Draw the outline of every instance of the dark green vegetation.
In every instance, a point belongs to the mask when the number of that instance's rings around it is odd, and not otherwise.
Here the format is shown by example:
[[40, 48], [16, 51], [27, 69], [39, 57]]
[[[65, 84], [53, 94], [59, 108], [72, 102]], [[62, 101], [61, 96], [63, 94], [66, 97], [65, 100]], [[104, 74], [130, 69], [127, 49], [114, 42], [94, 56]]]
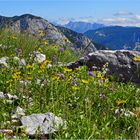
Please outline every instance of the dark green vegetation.
[[107, 47], [113, 50], [126, 49], [131, 50], [136, 49], [136, 50], [138, 49], [139, 51], [139, 48], [136, 48], [136, 42], [139, 42], [140, 40], [140, 28], [134, 27], [126, 27], [116, 26], [112, 26], [110, 27], [106, 27], [95, 30], [90, 30], [84, 33], [85, 35], [94, 41], [99, 43], [102, 44], [103, 44]]
[[[85, 66], [72, 70], [65, 67], [65, 64], [78, 59], [74, 52], [65, 47], [63, 49], [57, 45], [50, 45], [45, 41], [31, 36], [5, 32], [5, 31], [0, 33], [0, 42], [1, 46], [7, 46], [0, 48], [0, 56], [8, 56], [9, 60], [7, 61], [8, 67], [4, 65], [0, 68], [1, 71], [0, 76], [0, 91], [6, 93], [10, 93], [18, 96], [19, 101], [10, 103], [3, 99], [0, 99], [0, 129], [13, 129], [13, 124], [11, 121], [11, 112], [18, 106], [24, 108], [26, 115], [34, 113], [42, 113], [51, 112], [65, 120], [67, 125], [67, 129], [58, 131], [54, 136], [55, 139], [132, 139], [140, 137], [139, 124], [139, 117], [135, 114], [131, 115], [125, 111], [129, 111], [134, 112], [135, 108], [140, 106], [140, 88], [130, 83], [126, 84], [110, 81], [106, 76], [106, 65], [101, 72], [95, 70], [88, 72], [88, 68]], [[34, 51], [38, 51], [41, 53], [46, 55], [46, 61], [36, 64], [29, 54]], [[20, 65], [14, 58], [15, 56], [26, 60], [26, 65]], [[17, 137], [17, 132], [10, 134], [0, 134], [0, 138], [5, 138], [10, 135], [12, 138], [15, 134]], [[28, 138], [28, 136], [22, 134], [18, 136], [23, 139]], [[29, 105], [29, 98], [33, 98], [33, 104]], [[21, 49], [23, 53], [17, 54], [16, 52], [17, 49]], [[24, 87], [21, 83], [21, 81], [28, 82]], [[124, 112], [117, 112], [116, 109], [121, 109], [125, 110]], [[55, 61], [51, 59], [55, 57]], [[40, 83], [36, 82], [40, 79]]]

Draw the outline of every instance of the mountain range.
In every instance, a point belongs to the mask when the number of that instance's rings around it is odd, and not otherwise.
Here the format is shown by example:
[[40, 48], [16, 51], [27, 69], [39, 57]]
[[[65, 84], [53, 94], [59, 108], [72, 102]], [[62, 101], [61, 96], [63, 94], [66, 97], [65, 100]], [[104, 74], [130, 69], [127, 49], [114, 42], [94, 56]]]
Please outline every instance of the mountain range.
[[85, 35], [94, 41], [104, 45], [109, 48], [113, 50], [125, 49], [130, 50], [139, 50], [140, 48], [140, 28], [138, 27], [127, 27], [115, 26], [111, 26], [109, 27], [105, 27], [95, 30], [90, 30], [84, 33], [84, 35]]
[[74, 21], [70, 21], [70, 22], [64, 25], [63, 26], [74, 31], [79, 33], [83, 33], [89, 30], [95, 30], [100, 28], [105, 27], [105, 25], [98, 23], [91, 23], [79, 21], [75, 21], [74, 23]]

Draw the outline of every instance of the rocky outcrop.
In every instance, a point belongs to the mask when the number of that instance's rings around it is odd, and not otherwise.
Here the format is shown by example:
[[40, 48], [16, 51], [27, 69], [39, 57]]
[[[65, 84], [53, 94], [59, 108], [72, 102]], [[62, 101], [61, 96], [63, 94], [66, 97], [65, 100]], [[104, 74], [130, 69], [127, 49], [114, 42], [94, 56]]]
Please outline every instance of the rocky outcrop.
[[66, 28], [57, 26], [58, 29], [62, 32], [63, 32], [66, 37], [73, 43], [75, 48], [80, 48], [78, 49], [82, 50], [87, 47], [86, 51], [89, 52], [93, 52], [97, 50], [93, 42], [94, 41], [92, 41], [88, 38], [82, 34], [80, 33], [78, 33]]
[[24, 14], [26, 15], [11, 17], [12, 18], [7, 18], [7, 22], [5, 23], [7, 26], [9, 28], [15, 31], [21, 32], [25, 32], [36, 36], [37, 34], [38, 36], [38, 31], [41, 30], [45, 33], [44, 34], [43, 38], [59, 45], [68, 45], [68, 43], [66, 41], [67, 39], [64, 34], [59, 31], [54, 25], [50, 23], [46, 20], [40, 17], [35, 16], [28, 14]]
[[66, 129], [66, 125], [65, 123], [62, 119], [62, 118], [56, 116], [52, 113], [48, 112], [50, 113], [40, 114], [34, 114], [27, 116], [23, 116], [21, 119], [21, 123], [23, 127], [26, 127], [26, 130], [25, 131], [27, 135], [35, 138], [36, 137], [46, 136], [46, 135], [55, 133], [56, 132], [61, 128], [63, 127], [63, 128], [65, 127]]
[[79, 66], [87, 65], [90, 69], [94, 66], [95, 66], [99, 69], [101, 69], [102, 68], [104, 64], [108, 63], [109, 75], [114, 75], [117, 79], [125, 82], [129, 82], [130, 81], [136, 83], [140, 83], [140, 62], [134, 60], [134, 58], [139, 57], [140, 57], [140, 53], [135, 51], [127, 51], [123, 50], [119, 51], [115, 51], [101, 50], [103, 51], [98, 51], [91, 53], [84, 57], [83, 57], [76, 62], [70, 63], [66, 66], [69, 68], [71, 68], [73, 69]]

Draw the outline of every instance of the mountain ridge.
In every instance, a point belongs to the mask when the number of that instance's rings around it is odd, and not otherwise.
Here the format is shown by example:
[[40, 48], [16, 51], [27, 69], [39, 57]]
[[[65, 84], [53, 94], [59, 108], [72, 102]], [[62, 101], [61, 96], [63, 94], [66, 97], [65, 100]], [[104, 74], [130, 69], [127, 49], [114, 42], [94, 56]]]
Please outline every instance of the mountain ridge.
[[79, 33], [83, 33], [87, 31], [92, 29], [93, 30], [98, 29], [104, 27], [105, 27], [105, 25], [100, 23], [95, 23], [97, 22], [93, 23], [87, 22], [77, 21], [73, 22], [75, 21], [70, 21], [70, 22], [64, 25], [63, 26], [74, 31], [78, 32]]
[[140, 28], [138, 27], [129, 27], [115, 26], [111, 26], [109, 27], [105, 27], [95, 30], [90, 30], [84, 33], [84, 35], [85, 35], [89, 38], [96, 42], [103, 44], [111, 49], [116, 50], [123, 49], [134, 50], [132, 49], [136, 50], [135, 49], [137, 50], [136, 46], [135, 46], [138, 41], [139, 43], [140, 33]]

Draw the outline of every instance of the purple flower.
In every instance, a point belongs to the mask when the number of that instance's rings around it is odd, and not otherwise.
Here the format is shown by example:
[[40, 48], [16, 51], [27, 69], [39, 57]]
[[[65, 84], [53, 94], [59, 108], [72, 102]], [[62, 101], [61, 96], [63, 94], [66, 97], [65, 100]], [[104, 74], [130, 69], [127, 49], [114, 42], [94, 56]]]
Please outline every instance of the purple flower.
[[71, 83], [73, 86], [77, 84], [79, 79], [77, 78], [76, 77], [72, 83]]
[[57, 62], [57, 58], [56, 57], [52, 57], [52, 62]]
[[92, 71], [88, 71], [88, 75], [96, 77], [95, 76], [95, 75]]
[[63, 73], [60, 73], [56, 75], [59, 76], [61, 78], [65, 78], [65, 75]]
[[64, 48], [60, 48], [60, 52], [64, 52]]

